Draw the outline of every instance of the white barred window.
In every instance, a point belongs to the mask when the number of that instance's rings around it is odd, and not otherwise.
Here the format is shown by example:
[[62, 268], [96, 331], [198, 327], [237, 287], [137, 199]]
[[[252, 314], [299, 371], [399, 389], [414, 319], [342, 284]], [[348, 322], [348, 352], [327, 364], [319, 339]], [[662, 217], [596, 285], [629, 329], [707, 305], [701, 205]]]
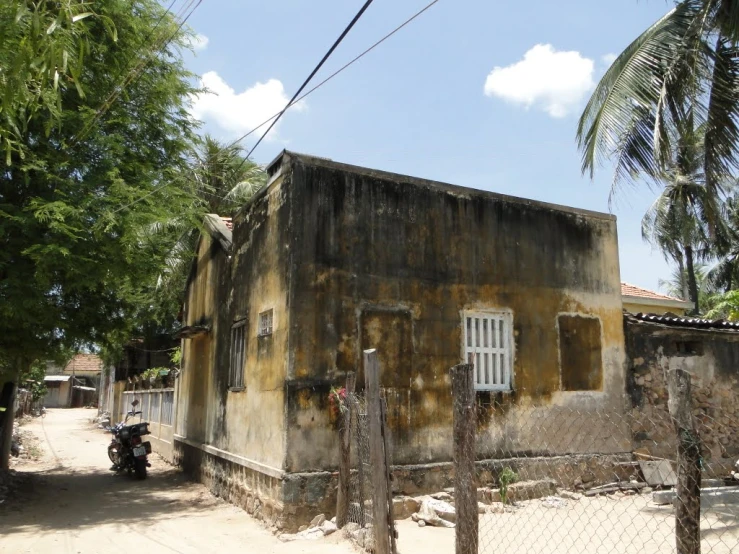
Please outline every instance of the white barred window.
[[464, 363], [469, 359], [469, 355], [473, 354], [475, 386], [476, 390], [510, 390], [512, 381], [513, 343], [512, 326], [513, 320], [511, 311], [486, 311], [484, 312], [464, 312], [463, 319]]
[[273, 331], [273, 310], [271, 309], [266, 311], [259, 314], [259, 336], [264, 336], [271, 335]]

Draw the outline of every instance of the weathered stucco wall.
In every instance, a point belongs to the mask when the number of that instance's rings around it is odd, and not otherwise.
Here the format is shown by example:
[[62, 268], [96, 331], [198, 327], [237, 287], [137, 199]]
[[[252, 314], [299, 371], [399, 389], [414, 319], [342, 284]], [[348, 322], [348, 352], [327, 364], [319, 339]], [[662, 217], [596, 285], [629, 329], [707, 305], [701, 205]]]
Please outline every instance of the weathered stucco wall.
[[[233, 249], [227, 252], [205, 232], [199, 246], [197, 262], [189, 285], [186, 309], [186, 325], [210, 325], [211, 331], [183, 341], [183, 369], [178, 381], [178, 404], [176, 434], [194, 444], [214, 449], [258, 471], [264, 470], [274, 475], [282, 471], [285, 455], [284, 406], [283, 387], [287, 361], [288, 310], [287, 303], [289, 225], [287, 197], [278, 179], [244, 208], [234, 220]], [[245, 346], [243, 387], [235, 387], [230, 380], [232, 325], [244, 321]], [[265, 336], [258, 336], [259, 314], [268, 310], [273, 310], [273, 332]]]
[[[245, 388], [241, 391], [229, 391], [224, 408], [224, 444], [223, 448], [276, 469], [283, 469], [285, 456], [284, 407], [284, 384], [288, 355], [288, 288], [291, 226], [289, 218], [290, 193], [278, 178], [255, 199], [242, 209], [234, 220], [234, 243], [231, 273], [232, 291], [229, 299], [230, 313], [229, 332], [232, 323], [246, 318]], [[269, 310], [273, 311], [273, 332], [266, 336], [259, 336], [259, 314]], [[225, 348], [223, 357], [218, 361], [226, 369], [230, 362]], [[231, 343], [226, 331], [218, 337], [226, 345]]]
[[739, 454], [739, 332], [682, 328], [642, 322], [626, 315], [625, 326], [628, 362], [628, 389], [632, 404], [632, 428], [635, 446], [654, 456], [675, 459], [677, 446], [674, 428], [667, 406], [666, 370], [683, 369], [691, 373], [693, 392], [693, 412], [702, 446], [706, 469], [717, 474], [726, 474], [721, 465], [731, 466]]
[[[327, 401], [331, 385], [341, 385], [347, 371], [357, 371], [362, 384], [361, 350], [372, 346], [378, 349], [383, 369], [380, 382], [386, 389], [394, 464], [417, 464], [451, 460], [452, 403], [448, 369], [462, 360], [462, 309], [505, 308], [513, 313], [515, 359], [512, 393], [478, 393], [479, 457], [494, 457], [524, 451], [559, 453], [597, 450], [596, 432], [582, 440], [556, 441], [556, 432], [566, 432], [567, 421], [557, 417], [553, 407], [576, 407], [587, 421], [587, 411], [607, 408], [622, 412], [624, 383], [623, 329], [615, 217], [563, 209], [552, 206], [288, 154], [282, 161], [282, 174], [295, 199], [292, 219], [294, 248], [292, 271], [290, 338], [291, 361], [287, 383], [287, 470], [306, 471], [336, 467], [337, 435]], [[598, 325], [588, 327], [588, 334], [599, 338], [600, 373], [583, 381], [597, 390], [563, 391], [559, 344], [561, 315], [597, 319]], [[629, 430], [608, 429], [609, 437], [622, 431], [624, 439], [601, 446], [608, 451], [629, 450]]]
[[211, 389], [215, 358], [214, 337], [218, 330], [216, 317], [219, 293], [218, 280], [218, 270], [224, 268], [228, 258], [217, 243], [208, 234], [204, 234], [199, 242], [196, 261], [187, 291], [184, 326], [211, 326], [211, 331], [182, 341], [182, 369], [177, 382], [175, 434], [200, 443], [205, 443], [209, 409], [208, 404], [213, 396]]

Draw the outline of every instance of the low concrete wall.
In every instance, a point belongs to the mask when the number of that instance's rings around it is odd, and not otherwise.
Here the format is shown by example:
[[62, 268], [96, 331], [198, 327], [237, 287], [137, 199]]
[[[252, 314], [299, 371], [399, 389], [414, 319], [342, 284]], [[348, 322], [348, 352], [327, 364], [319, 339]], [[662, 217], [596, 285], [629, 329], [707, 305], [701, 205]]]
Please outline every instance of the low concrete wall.
[[125, 419], [125, 412], [131, 408], [131, 403], [135, 398], [141, 403], [136, 408], [142, 412], [140, 420], [149, 422], [149, 430], [151, 434], [146, 437], [152, 445], [152, 450], [170, 463], [174, 462], [173, 431], [174, 389], [153, 389], [137, 391], [121, 391], [119, 404], [119, 420]]

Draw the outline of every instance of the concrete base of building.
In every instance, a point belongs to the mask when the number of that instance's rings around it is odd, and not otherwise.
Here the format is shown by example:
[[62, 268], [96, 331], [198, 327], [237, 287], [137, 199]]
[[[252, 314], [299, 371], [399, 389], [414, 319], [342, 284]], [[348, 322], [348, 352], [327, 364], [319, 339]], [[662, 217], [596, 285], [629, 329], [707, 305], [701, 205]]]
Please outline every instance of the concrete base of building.
[[[338, 473], [334, 471], [302, 472], [294, 473], [248, 467], [241, 463], [174, 438], [174, 462], [193, 479], [206, 485], [213, 494], [245, 510], [273, 530], [291, 533], [308, 524], [317, 514], [325, 514], [328, 519], [335, 516]], [[497, 474], [508, 466], [516, 472], [520, 480], [553, 479], [557, 487], [566, 489], [587, 488], [620, 480], [628, 480], [636, 470], [631, 453], [617, 454], [593, 454], [554, 456], [538, 456], [484, 460], [478, 462], [478, 486], [497, 486]], [[437, 492], [453, 487], [454, 470], [451, 462], [398, 466], [393, 467], [392, 489], [394, 494], [414, 496]]]

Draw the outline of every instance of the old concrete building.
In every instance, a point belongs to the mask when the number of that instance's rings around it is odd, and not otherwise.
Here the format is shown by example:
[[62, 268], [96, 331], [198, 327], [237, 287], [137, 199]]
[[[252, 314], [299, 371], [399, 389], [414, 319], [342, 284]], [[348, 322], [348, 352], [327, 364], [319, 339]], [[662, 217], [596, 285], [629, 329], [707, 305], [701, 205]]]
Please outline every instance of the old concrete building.
[[[235, 216], [232, 230], [217, 215], [208, 218], [187, 288], [182, 371], [176, 388], [175, 457], [180, 464], [225, 497], [277, 524], [290, 513], [292, 523], [332, 508], [338, 452], [336, 422], [328, 403], [330, 387], [343, 385], [347, 371], [356, 371], [362, 384], [361, 351], [377, 347], [382, 365], [381, 383], [386, 391], [393, 460], [399, 490], [434, 488], [450, 475], [452, 415], [449, 368], [474, 354], [478, 395], [478, 456], [484, 459], [523, 449], [551, 455], [574, 448], [551, 439], [551, 432], [562, 427], [557, 408], [576, 407], [585, 418], [589, 410], [625, 411], [624, 332], [615, 217], [347, 165], [285, 151], [268, 167], [269, 184]], [[631, 450], [627, 429], [621, 442], [613, 440], [614, 429], [594, 430], [586, 448], [618, 453]], [[538, 425], [525, 425], [514, 414], [523, 409]], [[609, 441], [600, 448], [591, 438], [608, 435]]]

